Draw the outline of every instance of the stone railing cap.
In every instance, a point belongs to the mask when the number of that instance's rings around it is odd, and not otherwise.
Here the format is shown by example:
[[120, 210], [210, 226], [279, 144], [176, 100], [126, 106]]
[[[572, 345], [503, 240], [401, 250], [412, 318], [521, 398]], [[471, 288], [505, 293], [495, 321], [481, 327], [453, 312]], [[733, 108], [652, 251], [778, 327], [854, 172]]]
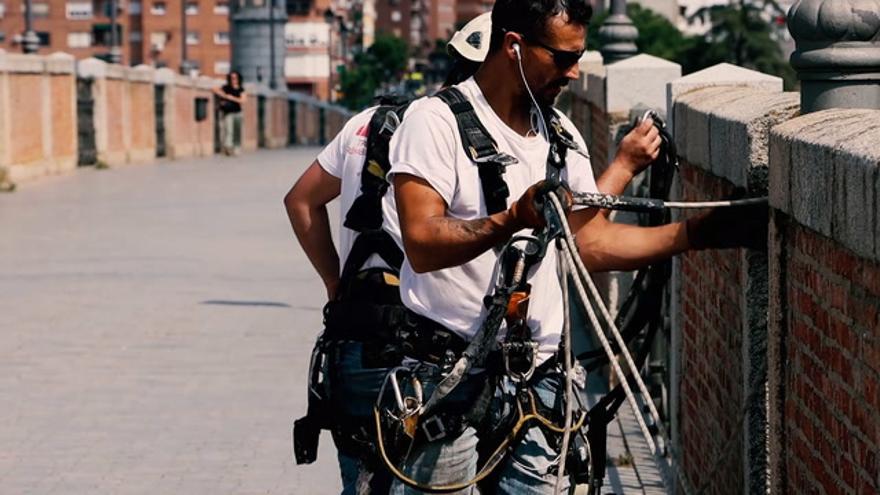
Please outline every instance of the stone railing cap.
[[155, 69], [149, 65], [142, 64], [128, 69], [128, 76], [130, 81], [137, 82], [152, 83], [155, 78]]
[[166, 67], [155, 69], [154, 76], [154, 82], [157, 84], [173, 84], [175, 80], [176, 74], [172, 69]]
[[77, 61], [77, 73], [79, 77], [88, 78], [102, 78], [106, 76], [106, 69], [107, 63], [97, 58], [88, 58]]
[[44, 73], [46, 69], [45, 62], [45, 57], [38, 55], [30, 55], [15, 53], [7, 53], [5, 56], [6, 65], [5, 70], [11, 73]]
[[844, 109], [831, 109], [808, 114], [779, 125], [773, 129], [773, 155], [771, 159], [771, 176], [770, 205], [794, 217], [797, 222], [839, 242], [862, 257], [880, 262], [880, 220], [877, 213], [880, 209], [880, 149], [876, 144], [880, 139], [880, 127], [865, 124], [880, 121], [880, 110]]
[[766, 188], [766, 172], [754, 172], [758, 168], [766, 170], [769, 162], [769, 135], [771, 127], [795, 116], [799, 111], [799, 97], [797, 93], [781, 93], [746, 87], [709, 87], [686, 93], [676, 100], [673, 132], [679, 154], [690, 164], [704, 169], [737, 185], [762, 190]]
[[127, 79], [129, 74], [129, 68], [120, 64], [114, 64], [108, 63], [106, 67], [106, 77], [109, 79]]
[[74, 74], [76, 71], [76, 61], [73, 55], [62, 52], [54, 52], [45, 58], [47, 72], [54, 74]]

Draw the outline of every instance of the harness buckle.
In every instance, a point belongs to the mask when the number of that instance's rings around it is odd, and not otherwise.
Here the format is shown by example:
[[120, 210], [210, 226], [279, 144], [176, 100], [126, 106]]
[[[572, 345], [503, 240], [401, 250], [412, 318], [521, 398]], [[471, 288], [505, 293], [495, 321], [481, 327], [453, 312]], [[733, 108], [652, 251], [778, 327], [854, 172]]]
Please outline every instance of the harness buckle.
[[484, 156], [480, 156], [475, 148], [471, 146], [470, 151], [472, 161], [478, 164], [489, 163], [493, 163], [505, 168], [508, 166], [516, 164], [519, 162], [516, 158], [503, 152], [497, 151], [495, 153]]
[[445, 426], [438, 416], [435, 415], [422, 422], [421, 428], [425, 435], [426, 439], [430, 442], [444, 438], [447, 433]]
[[538, 343], [533, 341], [512, 341], [501, 343], [501, 348], [506, 374], [515, 382], [527, 382], [535, 372]]
[[386, 113], [384, 121], [378, 133], [384, 136], [389, 137], [395, 132], [400, 123], [400, 119], [394, 110], [390, 110]]

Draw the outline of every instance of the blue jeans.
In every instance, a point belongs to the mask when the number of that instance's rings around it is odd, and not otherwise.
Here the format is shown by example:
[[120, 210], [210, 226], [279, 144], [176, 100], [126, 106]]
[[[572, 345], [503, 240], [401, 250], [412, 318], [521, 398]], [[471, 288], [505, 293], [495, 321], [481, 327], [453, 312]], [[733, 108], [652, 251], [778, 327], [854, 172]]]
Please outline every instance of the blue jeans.
[[[330, 376], [330, 387], [335, 406], [347, 422], [352, 420], [366, 428], [368, 433], [373, 434], [373, 408], [385, 377], [389, 370], [385, 368], [363, 368], [362, 363], [363, 344], [356, 342], [345, 342], [337, 346], [337, 359]], [[368, 459], [366, 463], [357, 452], [348, 451], [337, 439], [334, 434], [338, 453], [338, 458], [343, 486], [342, 495], [354, 495], [360, 492], [357, 486], [369, 484], [371, 494], [376, 495], [387, 493], [391, 475], [384, 469], [376, 470], [371, 467], [382, 461], [375, 459]]]
[[[497, 493], [534, 495], [553, 494], [555, 487], [556, 477], [560, 456], [551, 446], [540, 427], [534, 426], [528, 430], [509, 456], [497, 469]], [[457, 438], [428, 442], [417, 448], [404, 465], [404, 471], [412, 478], [421, 483], [431, 485], [456, 483], [471, 479], [477, 472], [477, 430], [469, 427]], [[557, 393], [564, 386], [559, 372], [552, 372], [540, 375], [537, 371], [531, 382], [534, 396], [548, 408], [553, 408], [557, 398]], [[490, 407], [490, 421], [498, 422], [511, 406], [503, 395], [496, 394], [496, 399]], [[410, 488], [395, 480], [390, 492], [395, 495], [416, 494], [422, 493]], [[466, 494], [478, 493], [474, 486], [455, 493]], [[458, 388], [466, 387], [470, 381], [479, 381], [470, 376]], [[562, 481], [564, 490], [568, 488], [570, 482], [566, 479]], [[506, 383], [501, 386], [505, 389], [511, 385]], [[430, 394], [426, 385], [426, 398]]]

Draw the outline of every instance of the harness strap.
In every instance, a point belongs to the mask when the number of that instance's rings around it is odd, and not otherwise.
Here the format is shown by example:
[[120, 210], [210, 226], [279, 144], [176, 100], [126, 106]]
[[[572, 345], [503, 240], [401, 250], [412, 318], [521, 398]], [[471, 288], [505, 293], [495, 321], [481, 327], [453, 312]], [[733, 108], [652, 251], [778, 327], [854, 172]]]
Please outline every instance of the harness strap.
[[381, 203], [389, 187], [386, 176], [390, 169], [389, 154], [389, 142], [408, 106], [404, 104], [399, 106], [379, 106], [371, 118], [368, 129], [366, 156], [361, 174], [361, 193], [354, 201], [346, 214], [344, 226], [359, 233], [345, 262], [340, 279], [340, 286], [344, 289], [350, 282], [353, 277], [373, 254], [378, 254], [395, 272], [399, 272], [403, 259], [403, 253], [388, 233], [382, 230], [383, 220]]
[[472, 105], [459, 89], [450, 86], [435, 95], [447, 104], [455, 117], [464, 151], [477, 166], [487, 211], [490, 215], [507, 209], [507, 199], [510, 195], [509, 190], [503, 176], [506, 167], [517, 162], [516, 158], [499, 151], [495, 141], [480, 121]]

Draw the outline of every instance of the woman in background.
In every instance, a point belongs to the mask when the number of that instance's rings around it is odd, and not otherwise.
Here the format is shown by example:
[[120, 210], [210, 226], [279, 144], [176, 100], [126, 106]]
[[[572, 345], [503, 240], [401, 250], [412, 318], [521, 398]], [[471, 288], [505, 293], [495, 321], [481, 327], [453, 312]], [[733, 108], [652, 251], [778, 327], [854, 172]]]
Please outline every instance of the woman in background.
[[214, 92], [219, 98], [219, 109], [221, 117], [221, 151], [228, 156], [238, 153], [240, 148], [242, 120], [242, 106], [246, 101], [247, 97], [243, 87], [241, 74], [237, 71], [231, 71], [227, 76], [227, 83], [221, 87], [214, 88]]

